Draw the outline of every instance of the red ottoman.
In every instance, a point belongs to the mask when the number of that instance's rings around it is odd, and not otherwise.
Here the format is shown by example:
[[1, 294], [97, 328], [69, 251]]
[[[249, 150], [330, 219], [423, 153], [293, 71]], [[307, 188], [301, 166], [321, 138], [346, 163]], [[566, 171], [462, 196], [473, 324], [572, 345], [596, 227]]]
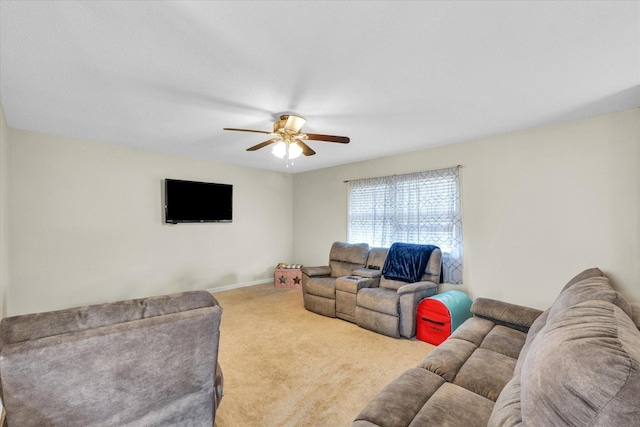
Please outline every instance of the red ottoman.
[[418, 306], [417, 313], [416, 338], [434, 345], [438, 345], [445, 341], [463, 322], [472, 316], [470, 309], [472, 302], [467, 295], [459, 291], [451, 290], [432, 296], [421, 301]]

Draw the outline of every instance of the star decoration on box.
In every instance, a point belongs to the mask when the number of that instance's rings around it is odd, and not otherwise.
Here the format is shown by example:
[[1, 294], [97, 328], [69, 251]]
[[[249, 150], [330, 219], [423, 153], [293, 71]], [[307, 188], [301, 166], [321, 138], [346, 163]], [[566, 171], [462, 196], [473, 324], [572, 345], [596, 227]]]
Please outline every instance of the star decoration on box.
[[282, 275], [279, 279], [279, 283], [284, 284], [286, 283], [286, 278], [283, 276]]
[[299, 277], [295, 277], [293, 278], [294, 284], [300, 284], [301, 280]]

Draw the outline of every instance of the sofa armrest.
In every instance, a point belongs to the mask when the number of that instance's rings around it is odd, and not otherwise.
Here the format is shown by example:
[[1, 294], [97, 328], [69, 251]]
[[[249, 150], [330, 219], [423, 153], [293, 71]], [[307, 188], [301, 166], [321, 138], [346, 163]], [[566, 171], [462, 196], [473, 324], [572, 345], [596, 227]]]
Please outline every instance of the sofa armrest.
[[435, 282], [427, 281], [422, 281], [411, 283], [401, 286], [397, 291], [399, 299], [399, 334], [407, 338], [412, 338], [416, 332], [416, 314], [418, 304], [424, 299], [437, 293], [438, 286]]
[[301, 272], [309, 277], [324, 276], [329, 276], [331, 273], [331, 267], [329, 266], [318, 266], [316, 267], [302, 267]]
[[401, 286], [396, 292], [400, 295], [419, 292], [425, 290], [433, 288], [437, 288], [438, 285], [434, 282], [428, 281], [419, 281], [421, 282], [410, 283], [406, 285]]
[[360, 268], [353, 271], [351, 275], [367, 278], [379, 278], [381, 275], [381, 270], [372, 269], [366, 268]]
[[527, 332], [535, 319], [543, 313], [541, 310], [486, 298], [476, 298], [471, 307], [471, 311], [475, 316], [490, 320], [495, 323], [525, 332]]

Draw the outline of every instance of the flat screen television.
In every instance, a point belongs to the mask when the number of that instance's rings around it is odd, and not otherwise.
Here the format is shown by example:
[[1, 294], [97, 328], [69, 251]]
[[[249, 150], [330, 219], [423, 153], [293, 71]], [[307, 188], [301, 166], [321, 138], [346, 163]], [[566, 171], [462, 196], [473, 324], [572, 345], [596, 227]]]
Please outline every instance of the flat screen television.
[[170, 224], [185, 223], [228, 222], [232, 222], [233, 185], [170, 179], [165, 179], [165, 222]]

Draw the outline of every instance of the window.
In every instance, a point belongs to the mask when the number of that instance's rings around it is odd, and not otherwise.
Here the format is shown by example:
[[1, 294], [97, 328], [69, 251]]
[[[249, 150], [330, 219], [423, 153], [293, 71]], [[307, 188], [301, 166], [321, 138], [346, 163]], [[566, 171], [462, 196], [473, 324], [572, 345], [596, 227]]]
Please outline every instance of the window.
[[400, 242], [438, 245], [443, 252], [443, 265], [444, 281], [450, 283], [462, 283], [462, 224], [460, 208], [459, 175], [459, 167], [450, 168], [416, 173], [349, 181], [348, 242], [365, 242], [372, 246], [388, 247], [394, 242]]

